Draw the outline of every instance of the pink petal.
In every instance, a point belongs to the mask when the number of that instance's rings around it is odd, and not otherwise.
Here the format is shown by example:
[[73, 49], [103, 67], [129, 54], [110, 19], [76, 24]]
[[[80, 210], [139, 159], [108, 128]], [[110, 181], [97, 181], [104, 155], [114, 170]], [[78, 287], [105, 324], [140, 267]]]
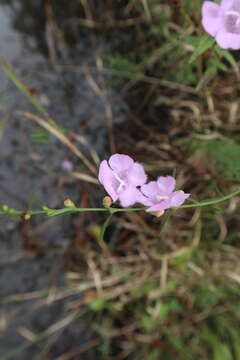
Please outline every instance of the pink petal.
[[145, 211], [149, 212], [155, 212], [163, 210], [165, 210], [171, 207], [171, 200], [164, 200], [160, 202], [159, 203], [152, 206]]
[[168, 176], [164, 177], [160, 176], [157, 181], [157, 183], [160, 195], [162, 194], [167, 195], [171, 194], [172, 193], [174, 189], [176, 184], [176, 180], [171, 176]]
[[132, 167], [132, 166], [134, 163], [133, 159], [127, 155], [119, 154], [115, 154], [111, 156], [109, 160], [109, 164], [112, 169], [116, 171], [125, 171]]
[[152, 199], [156, 198], [159, 192], [158, 185], [156, 181], [152, 181], [147, 184], [142, 185], [141, 188], [142, 193], [149, 198]]
[[203, 3], [202, 10], [202, 24], [205, 31], [211, 35], [215, 37], [215, 36], [222, 25], [221, 26], [220, 6], [217, 4], [210, 1], [206, 1]]
[[222, 28], [220, 31], [218, 31], [216, 38], [216, 40], [219, 46], [224, 49], [232, 49], [236, 50], [240, 49], [240, 34], [235, 34], [228, 32]]
[[185, 193], [182, 191], [177, 191], [173, 193], [170, 200], [171, 206], [171, 207], [180, 206], [184, 203], [184, 201], [191, 195], [187, 193]]
[[143, 166], [137, 163], [134, 163], [132, 167], [129, 171], [128, 178], [129, 183], [134, 186], [140, 186], [146, 183], [147, 177], [147, 176], [144, 170]]
[[104, 187], [106, 191], [111, 197], [113, 201], [116, 201], [118, 199], [118, 195], [114, 189], [113, 185], [115, 180], [115, 178], [112, 173], [112, 171], [108, 165], [107, 161], [105, 160], [103, 160], [100, 165], [99, 169], [99, 173], [98, 177], [99, 181]]
[[136, 203], [137, 202], [141, 195], [140, 191], [134, 187], [130, 187], [132, 186], [128, 187], [123, 191], [119, 194], [119, 200], [122, 207], [127, 207], [132, 205]]
[[141, 191], [138, 191], [137, 199], [136, 202], [141, 204], [145, 206], [152, 206], [153, 204], [152, 200], [144, 196]]
[[223, 11], [230, 10], [234, 4], [235, 6], [239, 5], [239, 1], [237, 0], [222, 0], [220, 4], [220, 6], [221, 10], [225, 10]]

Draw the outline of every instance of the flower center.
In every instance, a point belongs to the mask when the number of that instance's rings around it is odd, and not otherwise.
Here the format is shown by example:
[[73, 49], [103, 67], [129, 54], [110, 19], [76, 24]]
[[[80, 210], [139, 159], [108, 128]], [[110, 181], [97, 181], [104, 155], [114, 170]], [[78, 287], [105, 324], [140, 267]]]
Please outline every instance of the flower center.
[[227, 16], [227, 22], [229, 25], [236, 26], [240, 25], [240, 12], [238, 11], [232, 10], [228, 10], [230, 11], [226, 11], [225, 15]]
[[115, 178], [119, 183], [118, 187], [116, 191], [118, 194], [122, 189], [122, 188], [126, 186], [126, 184], [124, 180], [120, 178], [120, 177], [117, 173], [113, 171], [113, 174]]
[[235, 25], [239, 25], [240, 23], [240, 12], [234, 10], [230, 10], [226, 12], [227, 17], [228, 15], [232, 16], [231, 15], [236, 17]]
[[157, 202], [158, 201], [168, 200], [170, 198], [167, 196], [163, 196], [157, 195], [156, 198]]

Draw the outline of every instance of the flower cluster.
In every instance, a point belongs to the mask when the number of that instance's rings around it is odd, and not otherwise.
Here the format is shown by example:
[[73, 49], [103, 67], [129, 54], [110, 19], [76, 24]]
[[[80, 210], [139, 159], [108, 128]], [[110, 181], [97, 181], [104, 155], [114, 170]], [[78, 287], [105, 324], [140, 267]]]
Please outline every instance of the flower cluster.
[[202, 8], [202, 24], [206, 32], [215, 37], [216, 41], [221, 48], [226, 49], [240, 49], [240, 0], [222, 0], [220, 4], [217, 4], [211, 1], [204, 1]]
[[118, 200], [123, 207], [127, 207], [137, 203], [147, 206], [147, 212], [156, 212], [163, 211], [171, 207], [180, 206], [191, 195], [185, 193], [182, 191], [174, 191], [176, 183], [175, 179], [171, 176], [162, 176], [158, 177], [157, 181], [151, 181], [146, 184], [147, 176], [142, 165], [136, 162], [130, 157], [128, 155], [118, 154], [113, 154], [108, 161], [104, 160], [101, 162], [99, 170], [99, 180], [114, 202]]

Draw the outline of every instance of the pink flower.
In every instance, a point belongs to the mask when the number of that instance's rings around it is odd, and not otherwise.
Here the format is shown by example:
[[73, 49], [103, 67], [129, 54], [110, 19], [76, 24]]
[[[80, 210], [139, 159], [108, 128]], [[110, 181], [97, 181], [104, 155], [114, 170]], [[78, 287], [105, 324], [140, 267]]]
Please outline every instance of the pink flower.
[[215, 37], [216, 41], [221, 48], [226, 49], [240, 49], [240, 0], [222, 0], [220, 4], [215, 3], [210, 1], [204, 1], [202, 8], [202, 24], [206, 32]]
[[157, 181], [152, 181], [147, 184], [141, 186], [141, 190], [143, 194], [147, 197], [147, 201], [145, 201], [145, 205], [150, 206], [146, 211], [151, 212], [156, 212], [167, 209], [171, 207], [179, 206], [183, 204], [183, 202], [191, 195], [185, 193], [182, 191], [174, 191], [176, 183], [175, 179], [171, 176], [164, 177], [160, 176]]
[[64, 160], [64, 162], [63, 160], [61, 166], [63, 170], [71, 172], [72, 171], [73, 171], [74, 166], [72, 162], [68, 160]]
[[99, 172], [99, 181], [104, 187], [108, 194], [110, 195], [114, 202], [119, 200], [121, 205], [124, 207], [130, 206], [137, 202], [141, 203], [144, 198], [141, 192], [137, 187], [142, 185], [146, 182], [147, 178], [143, 166], [133, 161], [133, 159], [127, 155], [119, 154], [115, 154], [110, 157], [109, 161], [103, 160], [100, 165]]

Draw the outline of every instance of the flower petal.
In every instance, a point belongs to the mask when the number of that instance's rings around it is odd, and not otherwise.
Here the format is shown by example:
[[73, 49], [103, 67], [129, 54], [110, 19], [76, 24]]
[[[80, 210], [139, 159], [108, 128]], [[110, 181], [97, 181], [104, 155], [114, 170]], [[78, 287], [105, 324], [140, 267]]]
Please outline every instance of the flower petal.
[[115, 181], [115, 177], [113, 176], [112, 171], [108, 165], [108, 164], [106, 160], [103, 160], [100, 164], [98, 177], [99, 181], [104, 187], [106, 191], [111, 197], [113, 201], [116, 201], [118, 199], [118, 195], [115, 190], [113, 185]]
[[237, 0], [222, 0], [220, 4], [220, 6], [221, 10], [226, 11], [226, 10], [230, 10], [234, 5], [237, 6], [239, 5], [239, 1]]
[[120, 193], [119, 194], [119, 200], [122, 207], [127, 207], [132, 205], [136, 203], [136, 202], [140, 202], [141, 195], [142, 195], [138, 189], [132, 186], [130, 186]]
[[159, 203], [152, 206], [145, 211], [149, 212], [155, 212], [163, 210], [165, 210], [171, 207], [171, 201], [169, 198], [168, 200], [164, 200], [160, 202]]
[[240, 49], [240, 34], [236, 34], [225, 31], [227, 30], [222, 29], [218, 31], [216, 38], [216, 40], [219, 46], [224, 49], [232, 49], [236, 50]]
[[142, 193], [146, 196], [151, 199], [155, 199], [157, 196], [159, 192], [158, 185], [156, 181], [152, 181], [147, 184], [142, 185], [141, 188]]
[[135, 186], [140, 186], [146, 183], [147, 179], [147, 176], [142, 165], [138, 163], [134, 163], [129, 172], [127, 177], [128, 177], [129, 184]]
[[173, 193], [170, 199], [171, 207], [179, 206], [183, 204], [186, 199], [191, 195], [187, 193], [185, 193], [182, 191], [177, 191]]
[[164, 177], [160, 176], [157, 181], [157, 183], [159, 191], [159, 195], [168, 195], [172, 193], [174, 189], [176, 184], [176, 180], [171, 176], [166, 176]]
[[185, 193], [182, 191], [175, 191], [177, 192], [173, 192], [170, 196], [170, 199], [159, 202], [159, 203], [152, 206], [145, 211], [149, 212], [154, 212], [168, 209], [168, 208], [182, 205], [186, 199], [191, 195], [186, 193]]
[[203, 3], [202, 10], [202, 24], [205, 31], [211, 35], [215, 37], [217, 33], [221, 26], [220, 6], [217, 4], [210, 1], [206, 1]]
[[151, 206], [153, 205], [153, 201], [147, 197], [143, 195], [143, 193], [142, 192], [138, 190], [138, 193], [136, 202], [141, 204], [145, 206]]
[[127, 155], [119, 154], [115, 154], [111, 156], [109, 160], [109, 164], [112, 169], [116, 171], [125, 171], [132, 167], [132, 166], [134, 163], [133, 159]]

